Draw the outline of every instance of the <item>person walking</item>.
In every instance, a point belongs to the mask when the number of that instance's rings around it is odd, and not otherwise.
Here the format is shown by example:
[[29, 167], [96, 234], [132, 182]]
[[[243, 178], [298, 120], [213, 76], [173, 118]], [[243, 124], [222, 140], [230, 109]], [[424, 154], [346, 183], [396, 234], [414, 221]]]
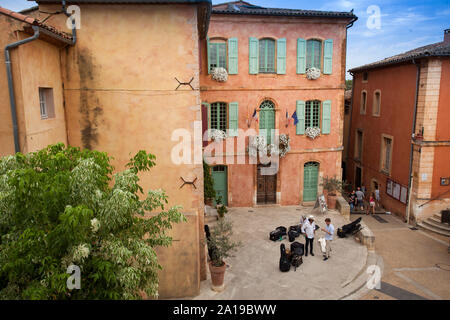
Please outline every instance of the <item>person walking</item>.
[[374, 193], [372, 193], [369, 200], [369, 206], [368, 206], [366, 214], [368, 215], [371, 210], [373, 216], [375, 213], [375, 198]]
[[364, 213], [364, 200], [365, 194], [362, 192], [360, 187], [358, 187], [356, 193], [357, 202], [357, 206], [359, 206]]
[[334, 231], [335, 230], [333, 225], [331, 224], [331, 220], [330, 218], [326, 218], [325, 221], [326, 225], [325, 228], [322, 228], [320, 229], [326, 233], [325, 237], [326, 245], [326, 251], [324, 255], [324, 261], [328, 260], [330, 257], [331, 247], [331, 243], [333, 239]]
[[316, 228], [314, 220], [314, 216], [310, 215], [307, 220], [303, 223], [301, 230], [302, 230], [302, 233], [305, 233], [305, 241], [306, 239], [305, 248], [305, 256], [308, 256], [308, 247], [310, 247], [310, 253], [313, 257], [314, 255], [313, 250], [313, 246], [315, 231]]
[[379, 185], [375, 186], [375, 199], [377, 207], [380, 208], [380, 191], [378, 187], [378, 186]]
[[356, 203], [356, 197], [355, 190], [352, 190], [351, 195], [350, 193], [349, 200], [350, 210], [353, 211], [355, 207]]

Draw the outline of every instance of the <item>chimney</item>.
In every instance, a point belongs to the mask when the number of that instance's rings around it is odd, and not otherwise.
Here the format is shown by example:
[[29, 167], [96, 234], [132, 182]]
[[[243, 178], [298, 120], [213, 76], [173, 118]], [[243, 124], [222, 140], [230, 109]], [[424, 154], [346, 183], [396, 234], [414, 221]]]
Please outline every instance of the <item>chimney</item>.
[[446, 29], [445, 31], [444, 29], [444, 43], [445, 43], [448, 44], [446, 43], [450, 44], [450, 29]]

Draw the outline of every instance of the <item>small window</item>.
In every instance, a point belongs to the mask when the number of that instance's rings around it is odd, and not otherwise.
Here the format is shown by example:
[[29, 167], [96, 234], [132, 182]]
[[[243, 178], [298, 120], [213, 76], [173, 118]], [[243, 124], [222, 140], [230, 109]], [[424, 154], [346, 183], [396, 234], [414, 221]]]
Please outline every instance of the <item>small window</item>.
[[307, 52], [306, 67], [307, 69], [310, 68], [314, 67], [320, 69], [321, 69], [322, 46], [322, 41], [318, 40], [307, 40], [307, 49], [306, 47]]
[[225, 166], [219, 165], [215, 166], [213, 168], [214, 173], [215, 172], [224, 172], [225, 170]]
[[39, 88], [39, 97], [40, 111], [41, 119], [55, 118], [54, 106], [53, 95], [53, 89], [51, 88]]
[[355, 157], [357, 160], [361, 160], [362, 159], [363, 141], [363, 133], [361, 130], [357, 130], [356, 140], [355, 145]]
[[363, 75], [363, 82], [367, 82], [368, 80], [368, 72], [364, 72]]
[[320, 101], [316, 100], [312, 101], [307, 101], [305, 105], [305, 130], [310, 127], [315, 127], [319, 128], [320, 126], [319, 120], [320, 118]]
[[381, 95], [381, 94], [379, 90], [378, 90], [374, 92], [373, 107], [373, 109], [372, 114], [375, 116], [379, 116], [380, 114]]
[[361, 101], [360, 112], [361, 114], [365, 114], [366, 112], [367, 94], [367, 93], [365, 90], [361, 92]]
[[222, 67], [226, 69], [227, 67], [227, 50], [226, 41], [215, 40], [209, 42], [209, 57], [210, 65], [209, 67], [211, 71], [215, 68], [218, 67]]
[[225, 103], [213, 103], [212, 105], [211, 103], [210, 118], [210, 124], [211, 128], [209, 129], [214, 129], [221, 130], [225, 132], [227, 129], [227, 104]]
[[386, 136], [382, 136], [381, 157], [381, 170], [386, 173], [390, 173], [391, 166], [392, 148], [392, 138]]
[[262, 73], [275, 73], [275, 40], [269, 39], [262, 39], [260, 40], [259, 41], [259, 72]]

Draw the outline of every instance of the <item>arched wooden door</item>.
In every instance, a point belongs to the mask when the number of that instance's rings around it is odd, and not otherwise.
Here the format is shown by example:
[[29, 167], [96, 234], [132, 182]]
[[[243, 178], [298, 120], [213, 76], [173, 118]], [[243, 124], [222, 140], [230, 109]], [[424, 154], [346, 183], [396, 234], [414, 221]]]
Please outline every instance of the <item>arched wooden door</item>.
[[309, 162], [304, 165], [303, 197], [303, 201], [315, 201], [317, 196], [318, 187], [318, 183], [319, 165], [317, 162]]

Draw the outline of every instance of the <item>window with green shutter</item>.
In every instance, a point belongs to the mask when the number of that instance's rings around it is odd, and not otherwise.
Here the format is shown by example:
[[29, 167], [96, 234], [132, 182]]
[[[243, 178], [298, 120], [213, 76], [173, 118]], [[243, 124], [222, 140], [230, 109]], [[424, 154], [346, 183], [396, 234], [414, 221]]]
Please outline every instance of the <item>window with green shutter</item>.
[[305, 127], [304, 125], [305, 131], [307, 128], [314, 127], [320, 127], [320, 101], [316, 100], [312, 101], [306, 101], [305, 108]]
[[226, 103], [218, 102], [217, 103], [213, 103], [211, 104], [210, 113], [210, 129], [215, 129], [219, 130], [226, 131], [227, 127], [227, 107]]
[[305, 74], [306, 72], [306, 40], [301, 38], [300, 38], [298, 39], [297, 40], [297, 74]]
[[209, 72], [215, 68], [218, 67], [222, 67], [226, 69], [227, 69], [227, 49], [226, 42], [219, 40], [209, 40], [208, 43], [209, 48], [208, 53]]
[[326, 74], [331, 74], [332, 72], [332, 66], [333, 46], [333, 41], [332, 39], [328, 39], [324, 41], [324, 64], [323, 73]]
[[286, 39], [284, 38], [279, 38], [281, 39], [277, 39], [277, 64], [276, 68], [277, 70], [277, 74], [285, 74], [286, 72]]
[[228, 39], [228, 74], [238, 74], [238, 39], [236, 38], [232, 38]]
[[322, 134], [330, 134], [331, 128], [331, 100], [327, 100], [322, 102]]
[[307, 40], [306, 47], [306, 68], [310, 68], [314, 67], [320, 69], [321, 69], [322, 44], [323, 43], [319, 40], [311, 39], [312, 40]]
[[258, 64], [259, 56], [258, 58], [259, 50], [259, 40], [256, 38], [249, 38], [249, 74], [258, 74]]
[[271, 39], [263, 39], [259, 40], [259, 73], [275, 73], [275, 41]]
[[233, 102], [229, 103], [229, 136], [238, 136], [238, 115], [239, 117], [238, 110], [238, 102]]
[[301, 135], [303, 135], [305, 132], [305, 101], [299, 100], [297, 100], [296, 105], [296, 113], [298, 121], [298, 122], [296, 126], [296, 134]]
[[275, 106], [273, 102], [269, 100], [264, 100], [260, 106], [259, 128], [261, 133], [265, 135], [267, 144], [271, 144], [272, 138], [274, 133], [275, 125]]

